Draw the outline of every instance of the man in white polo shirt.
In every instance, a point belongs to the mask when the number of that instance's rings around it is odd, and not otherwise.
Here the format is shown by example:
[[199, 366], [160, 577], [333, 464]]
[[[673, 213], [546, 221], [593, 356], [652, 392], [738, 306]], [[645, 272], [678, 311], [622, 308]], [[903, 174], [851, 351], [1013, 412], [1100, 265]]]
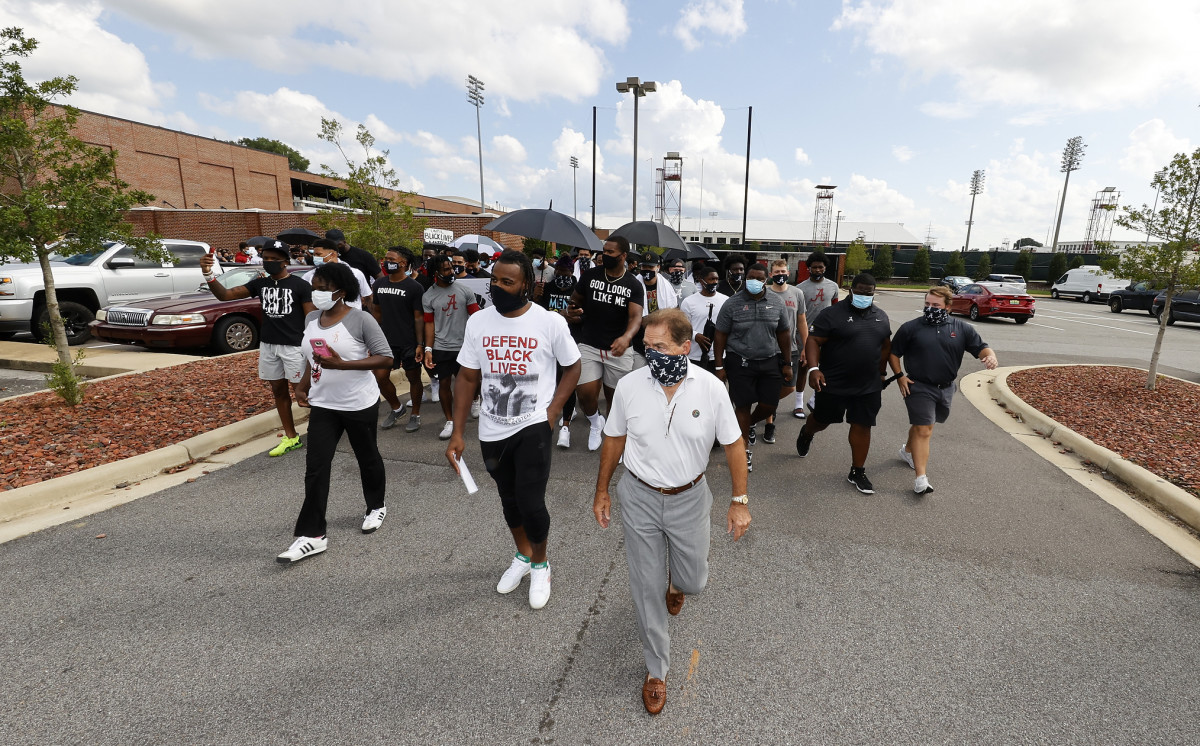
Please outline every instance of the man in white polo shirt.
[[679, 309], [663, 309], [648, 316], [644, 333], [647, 366], [623, 377], [618, 383], [605, 427], [593, 510], [602, 529], [610, 525], [610, 479], [623, 455], [626, 472], [618, 484], [631, 587], [648, 672], [642, 688], [643, 705], [653, 715], [664, 707], [670, 655], [667, 616], [679, 614], [686, 594], [700, 593], [707, 581], [712, 495], [704, 476], [714, 439], [724, 446], [731, 475], [733, 497], [727, 515], [727, 530], [740, 540], [750, 522], [746, 493], [748, 473], [743, 456], [742, 434], [725, 387], [715, 376], [688, 361], [693, 326]]

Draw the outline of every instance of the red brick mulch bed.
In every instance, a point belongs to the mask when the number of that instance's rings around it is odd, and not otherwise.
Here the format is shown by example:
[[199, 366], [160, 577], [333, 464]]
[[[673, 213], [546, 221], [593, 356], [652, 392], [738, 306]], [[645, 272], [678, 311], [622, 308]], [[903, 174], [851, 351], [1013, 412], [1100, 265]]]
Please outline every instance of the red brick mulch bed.
[[1101, 366], [1063, 366], [1029, 369], [1012, 374], [1007, 379], [1009, 387], [1025, 401], [1053, 419], [1193, 494], [1200, 496], [1200, 386], [1160, 376], [1155, 391], [1145, 390], [1146, 372], [1129, 368]]
[[270, 393], [257, 377], [257, 353], [204, 360], [88, 384], [84, 401], [76, 408], [69, 407], [50, 391], [0, 402], [0, 490], [13, 489], [161, 448], [274, 408]]

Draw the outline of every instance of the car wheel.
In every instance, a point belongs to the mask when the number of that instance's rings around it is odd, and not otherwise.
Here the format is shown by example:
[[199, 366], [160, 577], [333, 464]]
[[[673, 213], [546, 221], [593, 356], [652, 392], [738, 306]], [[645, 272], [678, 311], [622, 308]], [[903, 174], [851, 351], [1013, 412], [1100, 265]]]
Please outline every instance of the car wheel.
[[1014, 317], [1014, 321], [1018, 324], [1025, 324], [1030, 320], [1030, 316], [1017, 316], [1019, 317]]
[[1174, 325], [1177, 320], [1173, 310], [1168, 316], [1167, 325]]
[[980, 317], [978, 305], [972, 304], [969, 310], [969, 316], [973, 321], [977, 321]]
[[1060, 297], [1058, 292], [1056, 289], [1052, 289], [1050, 293], [1051, 298], [1053, 299], [1057, 299]]
[[1152, 305], [1152, 307], [1148, 309], [1148, 314], [1154, 318], [1157, 318], [1158, 314], [1157, 314], [1155, 309]]
[[213, 335], [213, 346], [219, 354], [228, 354], [246, 351], [257, 347], [258, 341], [258, 331], [253, 322], [242, 316], [231, 316], [222, 319], [215, 325]]
[[1089, 305], [1092, 301], [1092, 296], [1090, 292], [1084, 292], [1081, 297], [1081, 301]]
[[[69, 345], [74, 346], [82, 344], [91, 338], [89, 323], [94, 320], [94, 314], [88, 307], [81, 304], [69, 301], [59, 301], [59, 309], [67, 339]], [[47, 307], [42, 306], [37, 317], [37, 323], [36, 328], [31, 330], [36, 338], [41, 341], [43, 337], [42, 330], [50, 325], [50, 315]]]
[[1120, 298], [1110, 298], [1110, 299], [1108, 304], [1111, 312], [1114, 313], [1121, 313], [1123, 309], [1122, 303]]

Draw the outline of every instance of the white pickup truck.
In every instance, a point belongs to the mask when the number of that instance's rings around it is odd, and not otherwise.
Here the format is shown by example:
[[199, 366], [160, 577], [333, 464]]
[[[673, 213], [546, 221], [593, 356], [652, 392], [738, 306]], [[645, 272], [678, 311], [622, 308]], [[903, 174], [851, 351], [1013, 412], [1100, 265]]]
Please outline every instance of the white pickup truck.
[[[119, 242], [106, 242], [101, 252], [64, 257], [52, 255], [51, 262], [60, 309], [70, 345], [82, 344], [90, 337], [89, 325], [96, 311], [103, 307], [173, 293], [194, 291], [202, 281], [200, 257], [210, 250], [207, 243], [163, 238], [161, 244], [172, 254], [173, 262], [160, 262], [136, 257], [132, 248]], [[49, 323], [41, 266], [36, 263], [0, 264], [0, 339], [7, 339], [17, 333], [28, 332], [41, 339], [44, 326]]]

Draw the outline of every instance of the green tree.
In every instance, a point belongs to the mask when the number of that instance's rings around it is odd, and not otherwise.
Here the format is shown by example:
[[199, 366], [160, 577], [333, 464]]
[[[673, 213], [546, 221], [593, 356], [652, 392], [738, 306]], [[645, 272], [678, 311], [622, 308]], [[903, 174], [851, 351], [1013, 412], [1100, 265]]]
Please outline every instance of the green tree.
[[523, 240], [523, 252], [531, 256], [534, 249], [541, 249], [548, 258], [551, 252], [551, 242], [533, 238], [525, 237]]
[[953, 251], [945, 264], [943, 276], [964, 276], [966, 272], [965, 262], [960, 251]]
[[1044, 246], [1042, 243], [1033, 238], [1027, 237], [1019, 239], [1014, 245], [1014, 248], [1019, 249], [1026, 247], [1035, 247], [1039, 248]]
[[1069, 268], [1072, 269], [1078, 268], [1084, 266], [1086, 262], [1082, 256], [1075, 255], [1069, 262]]
[[979, 261], [973, 278], [977, 281], [985, 279], [992, 271], [992, 264], [990, 252], [980, 252]]
[[1051, 257], [1048, 268], [1048, 282], [1052, 284], [1067, 271], [1068, 267], [1067, 257], [1064, 253], [1056, 252], [1051, 255]]
[[159, 259], [169, 258], [154, 236], [133, 237], [132, 227], [122, 219], [126, 209], [155, 201], [152, 194], [128, 189], [129, 185], [114, 176], [117, 153], [87, 144], [73, 134], [80, 113], [74, 108], [54, 103], [71, 95], [78, 88], [75, 76], [57, 77], [32, 85], [23, 76], [20, 59], [30, 56], [39, 44], [18, 27], [0, 30], [0, 182], [9, 186], [0, 191], [0, 256], [41, 265], [51, 335], [58, 359], [51, 383], [68, 404], [76, 405], [83, 399], [63, 324], [50, 255], [67, 256], [101, 251], [106, 240], [120, 240], [131, 246], [140, 257]]
[[917, 250], [912, 263], [909, 274], [909, 279], [917, 283], [927, 283], [930, 278], [931, 269], [930, 258], [930, 250], [926, 247], [922, 247]]
[[311, 161], [306, 158], [297, 150], [279, 140], [262, 137], [249, 138], [243, 137], [236, 141], [236, 144], [262, 151], [273, 153], [287, 157], [290, 169], [298, 171], [307, 171]]
[[1020, 251], [1014, 263], [1013, 273], [1021, 276], [1028, 282], [1032, 276], [1033, 256], [1031, 251]]
[[893, 247], [887, 246], [881, 246], [876, 252], [870, 272], [879, 281], [885, 281], [891, 278], [894, 272], [894, 261]]
[[[340, 175], [328, 165], [321, 164], [322, 174], [342, 181], [346, 187], [333, 190], [333, 196], [357, 212], [327, 212], [318, 214], [317, 221], [323, 229], [337, 228], [342, 230], [353, 244], [381, 258], [389, 247], [400, 245], [412, 247], [420, 247], [427, 220], [417, 217], [408, 199], [415, 196], [399, 189], [399, 179], [388, 161], [389, 151], [374, 151], [375, 137], [360, 123], [354, 138], [363, 151], [362, 161], [356, 161], [347, 154], [342, 142], [344, 132], [342, 124], [336, 120], [322, 118], [319, 138], [335, 146], [346, 163], [346, 176]], [[391, 197], [386, 194], [387, 189], [394, 193]]]
[[1167, 324], [1171, 323], [1171, 302], [1181, 288], [1200, 285], [1200, 198], [1200, 148], [1190, 154], [1178, 153], [1166, 168], [1156, 174], [1151, 186], [1159, 191], [1161, 208], [1155, 210], [1144, 204], [1139, 208], [1124, 207], [1124, 214], [1116, 220], [1120, 226], [1161, 239], [1163, 243], [1157, 246], [1146, 243], [1128, 248], [1121, 254], [1102, 265], [1109, 271], [1135, 282], [1148, 281], [1165, 290], [1165, 303], [1159, 318], [1159, 327], [1150, 361], [1146, 389], [1154, 390], [1156, 386], [1158, 362]]
[[851, 278], [870, 267], [872, 263], [867, 254], [864, 241], [860, 238], [857, 238], [848, 245], [845, 263], [847, 277]]

